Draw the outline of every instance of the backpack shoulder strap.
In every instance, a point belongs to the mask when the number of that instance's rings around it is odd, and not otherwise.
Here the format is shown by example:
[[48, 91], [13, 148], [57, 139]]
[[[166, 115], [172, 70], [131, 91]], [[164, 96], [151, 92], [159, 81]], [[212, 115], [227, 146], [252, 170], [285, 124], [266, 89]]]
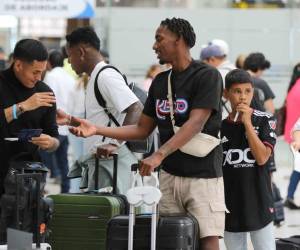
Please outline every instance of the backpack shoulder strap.
[[115, 125], [120, 126], [119, 122], [116, 119], [109, 111], [107, 108], [106, 102], [101, 93], [98, 87], [98, 78], [100, 73], [104, 70], [108, 68], [111, 68], [115, 70], [119, 73], [121, 74], [124, 79], [127, 85], [127, 82], [122, 73], [115, 67], [111, 65], [107, 65], [103, 67], [102, 67], [97, 74], [95, 78], [94, 85], [94, 90], [95, 96], [99, 105], [103, 108], [105, 112], [108, 116], [115, 124]]
[[118, 69], [113, 66], [109, 65], [105, 65], [107, 66], [102, 67], [97, 74], [95, 78], [94, 85], [94, 90], [95, 96], [98, 102], [98, 104], [104, 108], [106, 108], [106, 102], [103, 97], [98, 87], [98, 82], [99, 74], [104, 70], [108, 68], [110, 68], [114, 69], [121, 74], [121, 73]]

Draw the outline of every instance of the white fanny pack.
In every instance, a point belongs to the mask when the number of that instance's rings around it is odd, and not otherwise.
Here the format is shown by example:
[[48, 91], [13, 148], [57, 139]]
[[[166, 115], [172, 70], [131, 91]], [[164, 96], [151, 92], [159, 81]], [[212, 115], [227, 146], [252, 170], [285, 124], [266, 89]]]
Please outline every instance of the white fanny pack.
[[[195, 136], [179, 149], [181, 151], [184, 153], [189, 154], [193, 156], [200, 157], [204, 157], [210, 153], [214, 148], [220, 144], [220, 139], [210, 135], [203, 133], [199, 132]], [[168, 98], [170, 109], [170, 115], [174, 133], [177, 133], [180, 129], [180, 127], [176, 126], [175, 127], [174, 110], [172, 93], [171, 82], [171, 75], [172, 71], [171, 70], [168, 76]]]

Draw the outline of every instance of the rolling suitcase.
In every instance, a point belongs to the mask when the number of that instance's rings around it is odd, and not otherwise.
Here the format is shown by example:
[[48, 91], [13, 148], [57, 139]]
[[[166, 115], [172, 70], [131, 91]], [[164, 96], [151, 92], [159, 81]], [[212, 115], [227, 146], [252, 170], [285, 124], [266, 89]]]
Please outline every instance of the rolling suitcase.
[[[194, 217], [186, 215], [175, 215], [169, 216], [159, 215], [159, 218], [157, 226], [157, 250], [198, 250], [198, 239], [199, 235], [198, 230], [198, 223]], [[107, 250], [128, 250], [128, 216], [120, 215], [121, 216], [116, 216], [109, 221], [107, 235]], [[151, 215], [137, 215], [135, 219], [133, 245], [133, 250], [150, 250], [151, 240]]]
[[0, 244], [6, 244], [7, 237], [6, 232], [7, 228], [11, 228], [26, 232], [33, 233], [33, 242], [44, 242], [47, 231], [48, 222], [51, 216], [51, 205], [46, 198], [43, 197], [43, 192], [47, 170], [40, 162], [18, 161], [10, 162], [10, 167], [4, 182], [5, 191], [0, 200]]
[[[42, 201], [40, 192], [41, 182], [44, 176], [40, 173], [15, 173], [14, 177], [16, 181], [16, 195], [15, 199], [16, 203], [15, 212], [15, 221], [14, 225], [10, 225], [11, 228], [26, 232], [30, 228], [31, 228], [30, 232], [33, 232], [33, 237], [31, 242], [36, 242], [32, 245], [32, 249], [40, 249], [51, 250], [51, 246], [46, 243], [41, 243], [43, 240], [45, 225], [43, 221], [43, 215], [40, 210]], [[25, 183], [30, 183], [34, 194], [31, 195], [35, 196], [27, 199], [23, 197], [24, 190], [23, 190]], [[30, 205], [30, 211], [24, 210], [24, 206], [28, 205], [28, 199], [32, 203], [34, 203]], [[0, 245], [0, 249], [10, 249], [9, 242], [9, 236], [8, 239], [8, 245]], [[26, 221], [26, 217], [30, 218], [31, 222]], [[10, 241], [15, 240], [14, 238]]]
[[[113, 194], [109, 193], [96, 193], [98, 192], [79, 194], [62, 194], [49, 196], [54, 202], [54, 210], [53, 217], [50, 223], [50, 228], [51, 232], [49, 240], [53, 250], [104, 250], [106, 241], [106, 229], [108, 220], [116, 215], [123, 214], [128, 214], [128, 204], [125, 196], [116, 194], [117, 178], [117, 161], [118, 157], [115, 153], [113, 156], [114, 162], [113, 185]], [[95, 190], [98, 190], [97, 183], [99, 161], [96, 156], [95, 173]]]
[[[130, 217], [133, 216], [134, 212], [131, 205], [130, 216], [122, 215], [116, 216], [109, 221], [107, 229], [107, 250], [148, 250], [152, 249], [163, 250], [194, 250], [198, 249], [198, 243], [199, 232], [197, 220], [194, 217], [186, 215], [175, 215], [169, 216], [160, 215], [157, 224], [156, 213], [155, 209], [156, 205], [154, 203], [152, 214], [137, 215], [133, 221]], [[127, 195], [129, 204], [132, 200]], [[136, 168], [134, 165], [132, 171]]]
[[288, 238], [281, 238], [277, 240], [276, 241], [276, 250], [300, 250], [300, 235], [296, 235]]

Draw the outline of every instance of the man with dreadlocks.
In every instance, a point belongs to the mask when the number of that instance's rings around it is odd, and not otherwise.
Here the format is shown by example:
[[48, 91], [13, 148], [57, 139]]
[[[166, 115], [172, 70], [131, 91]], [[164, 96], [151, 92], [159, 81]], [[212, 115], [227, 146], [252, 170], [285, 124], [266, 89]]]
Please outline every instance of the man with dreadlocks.
[[[158, 74], [151, 85], [146, 103], [138, 124], [116, 128], [102, 127], [96, 126], [83, 119], [72, 118], [81, 125], [70, 129], [74, 134], [85, 137], [95, 135], [101, 135], [122, 140], [130, 140], [146, 138], [158, 126], [162, 146], [149, 157], [141, 161], [140, 168], [140, 173], [144, 176], [150, 175], [153, 170], [161, 165], [160, 186], [163, 195], [160, 203], [160, 212], [165, 214], [182, 213], [189, 213], [196, 217], [199, 224], [201, 249], [219, 249], [218, 237], [223, 236], [225, 217], [225, 208], [222, 172], [222, 149], [220, 145], [216, 146], [206, 157], [197, 157], [181, 152], [180, 148], [200, 131], [207, 134], [217, 137], [219, 132], [221, 121], [221, 111], [222, 79], [217, 70], [203, 63], [194, 61], [190, 54], [190, 49], [195, 45], [195, 33], [189, 22], [180, 18], [164, 19], [156, 31], [153, 48], [156, 53], [161, 64], [170, 63], [173, 69]], [[170, 104], [168, 98], [168, 77], [170, 73], [174, 106], [175, 125], [182, 127], [174, 135], [170, 114]]]

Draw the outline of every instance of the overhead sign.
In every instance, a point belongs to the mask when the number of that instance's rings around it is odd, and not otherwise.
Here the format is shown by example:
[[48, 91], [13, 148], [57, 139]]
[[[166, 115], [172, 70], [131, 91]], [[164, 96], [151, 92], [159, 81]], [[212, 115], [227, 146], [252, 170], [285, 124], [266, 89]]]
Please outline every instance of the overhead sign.
[[42, 17], [65, 18], [89, 18], [94, 16], [95, 0], [0, 0], [0, 15], [11, 15], [19, 17]]

